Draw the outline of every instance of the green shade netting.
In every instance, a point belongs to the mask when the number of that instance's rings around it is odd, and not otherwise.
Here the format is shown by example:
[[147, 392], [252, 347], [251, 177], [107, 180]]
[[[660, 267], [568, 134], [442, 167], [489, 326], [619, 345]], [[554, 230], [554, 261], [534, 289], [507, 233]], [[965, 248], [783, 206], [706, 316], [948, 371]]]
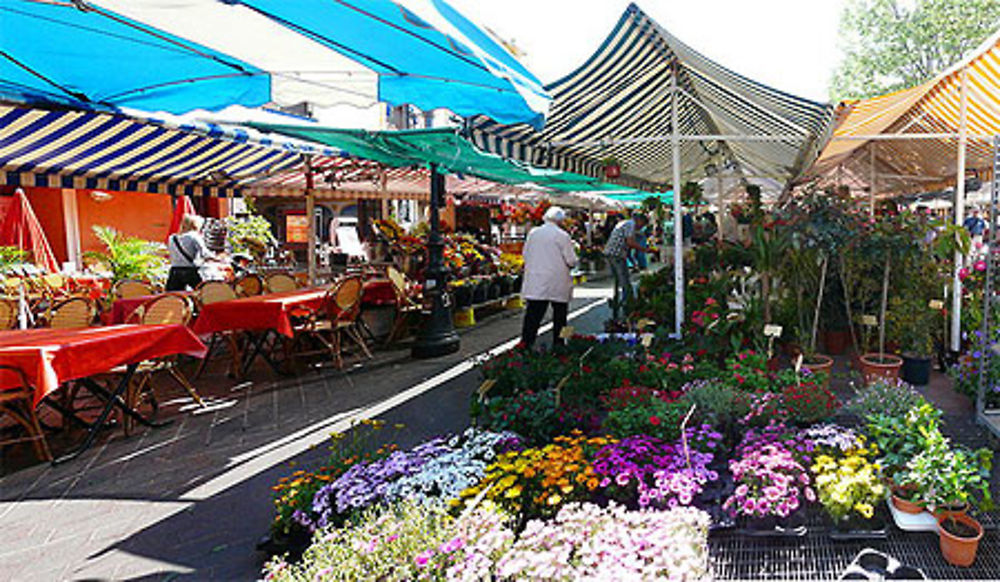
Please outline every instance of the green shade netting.
[[435, 163], [442, 171], [468, 175], [508, 185], [531, 185], [565, 192], [638, 192], [575, 173], [533, 167], [483, 152], [451, 129], [429, 129], [374, 132], [370, 131], [291, 125], [252, 123], [252, 127], [321, 144], [338, 149], [351, 156], [375, 161], [390, 167], [403, 167]]

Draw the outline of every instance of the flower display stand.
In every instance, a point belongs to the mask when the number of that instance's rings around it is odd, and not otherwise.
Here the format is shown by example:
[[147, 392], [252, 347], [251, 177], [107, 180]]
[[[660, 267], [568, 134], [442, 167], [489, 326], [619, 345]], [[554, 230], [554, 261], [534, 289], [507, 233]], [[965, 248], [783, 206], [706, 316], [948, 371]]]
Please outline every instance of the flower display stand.
[[909, 531], [920, 532], [919, 531], [934, 532], [938, 531], [938, 523], [936, 518], [930, 513], [926, 511], [916, 514], [905, 513], [896, 508], [889, 499], [887, 503], [896, 526], [902, 530]]

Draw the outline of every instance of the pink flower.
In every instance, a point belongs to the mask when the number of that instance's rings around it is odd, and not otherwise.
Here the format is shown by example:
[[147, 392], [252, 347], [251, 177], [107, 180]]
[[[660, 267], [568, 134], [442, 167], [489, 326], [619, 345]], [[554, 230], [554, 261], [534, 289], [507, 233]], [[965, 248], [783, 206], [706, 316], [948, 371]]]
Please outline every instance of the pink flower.
[[968, 268], [962, 267], [959, 271], [959, 276], [960, 280], [964, 280], [968, 277], [970, 273]]
[[815, 501], [816, 497], [815, 493], [814, 492], [811, 488], [807, 487], [805, 489], [805, 496], [808, 501], [813, 502]]
[[427, 564], [430, 559], [434, 554], [434, 550], [429, 549], [419, 554], [414, 558], [415, 562], [418, 566], [423, 567]]
[[974, 269], [977, 271], [982, 272], [986, 270], [987, 266], [985, 261], [983, 260], [979, 260], [974, 263]]

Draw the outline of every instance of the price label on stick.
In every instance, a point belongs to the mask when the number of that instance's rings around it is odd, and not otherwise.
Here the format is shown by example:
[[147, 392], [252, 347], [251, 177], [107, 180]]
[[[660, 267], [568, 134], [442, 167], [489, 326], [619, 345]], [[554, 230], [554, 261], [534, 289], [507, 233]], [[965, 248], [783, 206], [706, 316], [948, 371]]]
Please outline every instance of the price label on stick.
[[873, 315], [863, 315], [861, 320], [863, 325], [871, 327], [877, 326], [878, 322], [877, 318]]
[[637, 329], [641, 331], [645, 328], [655, 324], [653, 320], [647, 318], [643, 318], [638, 321], [636, 325]]
[[940, 310], [944, 308], [944, 303], [940, 300], [936, 299], [929, 302], [929, 308], [933, 310]]
[[562, 339], [570, 339], [574, 335], [575, 329], [573, 326], [565, 326], [560, 330], [559, 337]]
[[654, 338], [654, 334], [646, 333], [641, 335], [641, 344], [646, 348], [650, 347]]
[[767, 337], [780, 337], [783, 331], [783, 327], [779, 325], [769, 324], [764, 326], [764, 335]]

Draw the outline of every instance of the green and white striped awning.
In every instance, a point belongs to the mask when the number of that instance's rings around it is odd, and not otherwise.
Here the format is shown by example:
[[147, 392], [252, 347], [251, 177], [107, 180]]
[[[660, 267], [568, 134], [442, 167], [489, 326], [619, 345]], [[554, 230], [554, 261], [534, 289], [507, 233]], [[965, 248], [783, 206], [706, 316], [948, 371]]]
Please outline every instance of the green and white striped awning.
[[633, 4], [627, 10], [597, 52], [576, 71], [546, 88], [554, 98], [545, 129], [539, 133], [526, 124], [502, 125], [481, 117], [471, 120], [467, 128], [468, 137], [484, 150], [527, 163], [597, 177], [605, 175], [602, 160], [613, 157], [622, 166], [622, 177], [614, 181], [641, 189], [654, 189], [672, 182], [671, 133], [672, 78], [676, 70], [679, 133], [683, 136], [718, 136], [712, 139], [681, 138], [681, 167], [683, 180], [697, 180], [717, 170], [736, 171], [746, 177], [767, 177], [787, 184], [813, 162], [829, 135], [833, 118], [833, 107], [783, 93], [728, 70], [681, 43]]

